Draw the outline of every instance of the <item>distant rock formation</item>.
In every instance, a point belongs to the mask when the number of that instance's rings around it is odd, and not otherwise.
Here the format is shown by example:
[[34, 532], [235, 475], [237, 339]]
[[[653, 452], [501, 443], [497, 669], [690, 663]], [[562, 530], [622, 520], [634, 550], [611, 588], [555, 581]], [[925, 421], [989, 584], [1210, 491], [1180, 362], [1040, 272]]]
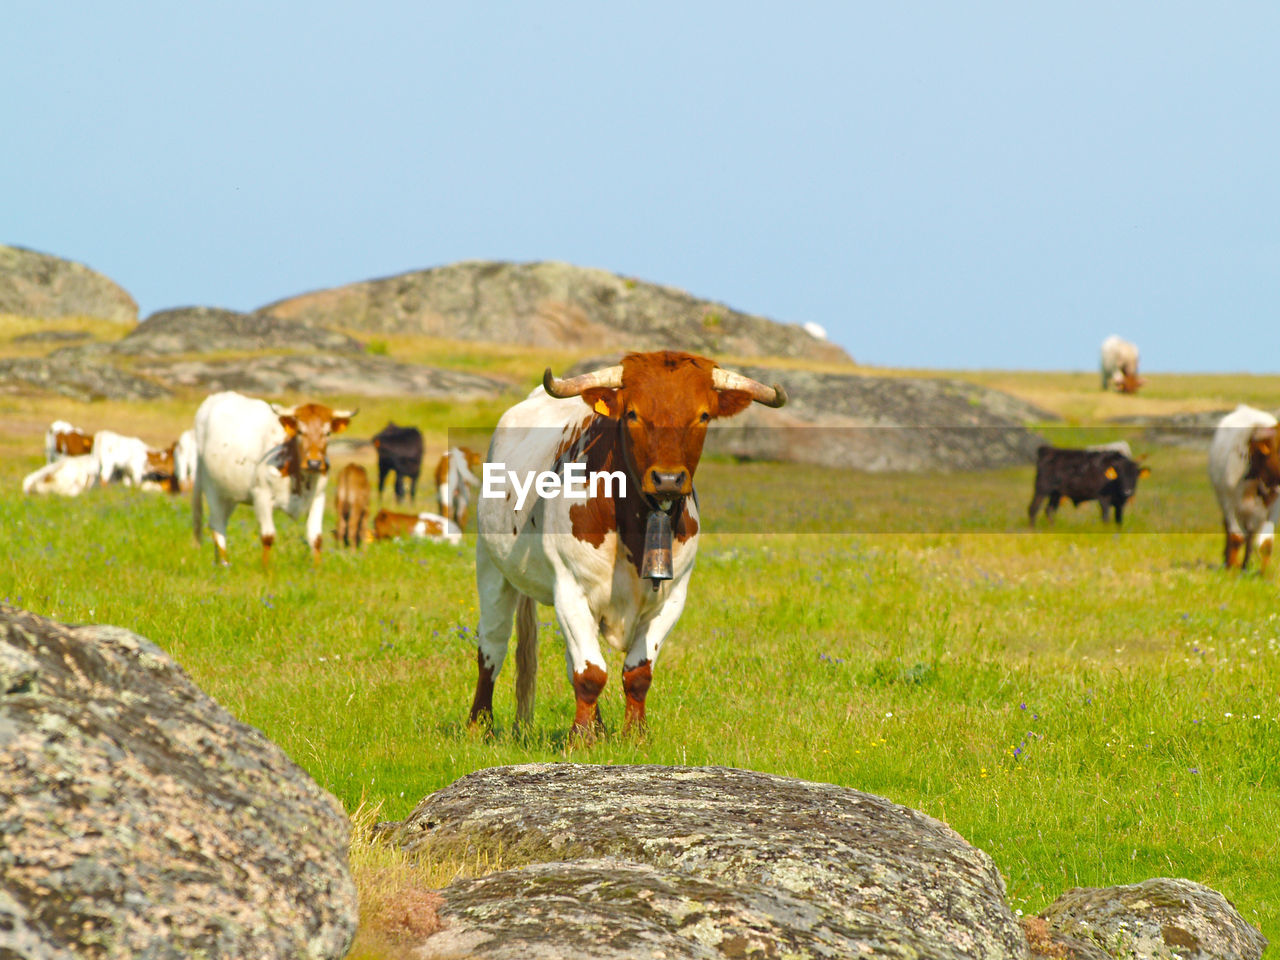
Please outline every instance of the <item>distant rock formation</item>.
[[579, 349], [684, 349], [694, 352], [746, 356], [798, 357], [818, 362], [852, 362], [844, 350], [797, 325], [783, 324], [694, 297], [683, 291], [617, 275], [607, 271], [558, 263], [465, 262], [298, 295], [263, 307], [260, 312], [328, 328], [371, 332], [411, 332], [444, 338]]
[[172, 388], [189, 387], [211, 391], [234, 390], [255, 395], [276, 396], [303, 394], [311, 396], [346, 395], [376, 397], [401, 396], [460, 401], [497, 397], [512, 389], [509, 382], [482, 375], [397, 361], [381, 356], [317, 353], [309, 354], [275, 355], [229, 360], [149, 360], [138, 364], [138, 371]]
[[56, 318], [66, 316], [88, 316], [121, 323], [137, 322], [139, 308], [129, 293], [108, 278], [79, 263], [18, 247], [0, 245], [0, 313], [42, 318]]
[[362, 345], [351, 337], [322, 328], [282, 318], [223, 309], [197, 306], [164, 310], [151, 314], [125, 337], [110, 346], [113, 353], [150, 356], [181, 353], [199, 353], [277, 349], [292, 350], [322, 350], [349, 353], [361, 351]]
[[0, 604], [0, 933], [0, 957], [239, 957], [325, 960], [345, 956], [357, 922], [356, 889], [348, 868], [349, 822], [341, 806], [260, 732], [238, 721], [199, 689], [162, 649], [125, 629], [106, 626], [71, 627]]

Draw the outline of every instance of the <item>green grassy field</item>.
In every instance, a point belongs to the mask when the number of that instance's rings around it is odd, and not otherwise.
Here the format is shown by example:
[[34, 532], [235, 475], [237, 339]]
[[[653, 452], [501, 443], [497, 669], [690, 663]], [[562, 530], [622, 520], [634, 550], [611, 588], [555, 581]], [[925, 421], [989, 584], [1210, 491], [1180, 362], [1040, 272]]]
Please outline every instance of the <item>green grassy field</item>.
[[[1273, 820], [1280, 807], [1280, 625], [1276, 577], [1224, 573], [1216, 512], [1200, 450], [1156, 448], [1122, 534], [1100, 524], [1095, 505], [1063, 509], [1053, 532], [1025, 529], [1032, 467], [969, 475], [868, 475], [709, 460], [699, 470], [705, 533], [688, 605], [657, 666], [643, 739], [619, 734], [623, 699], [615, 670], [603, 699], [608, 736], [588, 747], [565, 740], [574, 709], [558, 631], [545, 607], [537, 714], [529, 738], [512, 737], [513, 685], [509, 672], [499, 680], [493, 738], [464, 726], [475, 678], [473, 539], [459, 548], [391, 542], [348, 553], [333, 550], [313, 569], [296, 523], [282, 517], [273, 570], [262, 572], [250, 509], [239, 508], [231, 521], [231, 569], [214, 569], [211, 545], [193, 546], [187, 501], [111, 488], [68, 501], [23, 498], [19, 480], [39, 464], [43, 426], [58, 415], [89, 428], [112, 426], [159, 442], [187, 424], [199, 397], [158, 404], [77, 404], [59, 399], [0, 396], [1, 599], [62, 621], [122, 624], [158, 642], [235, 715], [264, 731], [357, 815], [358, 824], [404, 816], [422, 796], [479, 767], [565, 758], [594, 763], [724, 764], [841, 784], [883, 795], [941, 818], [996, 859], [1016, 908], [1035, 913], [1069, 886], [1121, 884], [1155, 876], [1186, 876], [1220, 890], [1274, 941], [1280, 930], [1280, 844]], [[437, 863], [413, 866], [359, 841], [353, 851], [368, 925], [352, 956], [394, 956], [378, 931], [386, 902], [403, 884], [433, 885], [502, 863]], [[489, 424], [506, 401], [466, 406], [331, 398], [363, 406], [351, 433], [367, 436], [390, 418], [423, 424], [437, 452], [449, 427]], [[1116, 398], [1098, 396], [1093, 374], [976, 375], [1083, 421]], [[1200, 409], [1232, 394], [1234, 378], [1187, 378], [1165, 386], [1152, 374], [1152, 389], [1129, 410]], [[1280, 378], [1250, 378], [1246, 399], [1280, 398]], [[790, 533], [746, 534], [760, 522]], [[509, 351], [489, 357], [495, 367], [515, 363]]]

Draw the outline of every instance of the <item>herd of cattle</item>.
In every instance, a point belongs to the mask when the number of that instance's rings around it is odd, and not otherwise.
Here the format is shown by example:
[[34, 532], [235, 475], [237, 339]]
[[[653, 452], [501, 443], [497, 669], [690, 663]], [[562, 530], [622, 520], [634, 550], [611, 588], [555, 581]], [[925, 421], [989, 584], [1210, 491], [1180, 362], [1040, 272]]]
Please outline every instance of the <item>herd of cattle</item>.
[[[337, 411], [320, 404], [306, 404], [287, 409], [229, 391], [209, 396], [196, 412], [195, 425], [166, 448], [152, 448], [140, 439], [103, 429], [90, 434], [62, 420], [56, 421], [46, 430], [45, 464], [23, 479], [23, 493], [77, 496], [96, 486], [117, 483], [145, 490], [192, 494], [193, 532], [197, 541], [202, 538], [206, 504], [218, 562], [226, 563], [226, 524], [231, 511], [239, 503], [252, 505], [258, 521], [265, 565], [275, 538], [273, 511], [280, 508], [296, 518], [306, 516], [306, 537], [317, 557], [321, 549], [329, 437], [345, 429], [355, 411]], [[458, 544], [467, 516], [480, 456], [464, 447], [443, 453], [435, 471], [440, 513], [403, 513], [382, 509], [369, 524], [370, 483], [365, 467], [350, 462], [340, 473], [335, 506], [339, 521], [333, 537], [341, 544], [356, 548], [368, 540], [410, 537]], [[396, 503], [414, 499], [425, 448], [419, 429], [390, 424], [372, 439], [378, 458], [380, 500], [388, 474], [394, 474]]]
[[[522, 474], [562, 476], [568, 464], [583, 464], [590, 473], [620, 471], [629, 479], [623, 489], [579, 500], [546, 495], [479, 499], [476, 575], [480, 604], [477, 681], [470, 721], [491, 723], [494, 686], [516, 621], [517, 723], [531, 718], [537, 661], [536, 601], [554, 606], [566, 643], [567, 667], [576, 702], [574, 731], [587, 732], [599, 724], [598, 699], [608, 676], [600, 638], [624, 653], [625, 726], [643, 723], [654, 660], [684, 607], [701, 525], [693, 482], [710, 422], [758, 404], [780, 408], [787, 394], [686, 352], [662, 351], [626, 355], [621, 364], [564, 380], [546, 371], [542, 385], [502, 415], [488, 457]], [[226, 519], [237, 504], [251, 504], [258, 520], [264, 566], [275, 541], [274, 510], [305, 518], [306, 540], [319, 559], [331, 436], [345, 430], [356, 412], [310, 402], [289, 409], [227, 391], [207, 397], [195, 415], [195, 426], [165, 450], [150, 449], [140, 440], [104, 430], [90, 436], [61, 421], [48, 428], [46, 465], [24, 479], [24, 492], [75, 495], [94, 485], [119, 481], [148, 489], [191, 492], [193, 533], [201, 539], [206, 503], [217, 562], [227, 562]], [[1209, 473], [1224, 516], [1226, 566], [1244, 566], [1255, 549], [1265, 570], [1280, 509], [1280, 429], [1272, 415], [1243, 406], [1221, 419], [1209, 448]], [[439, 513], [400, 514], [382, 510], [368, 523], [371, 484], [364, 468], [352, 462], [338, 473], [336, 505], [338, 542], [356, 548], [366, 539], [408, 536], [459, 541], [482, 462], [476, 452], [456, 447], [442, 456], [435, 470]], [[1111, 513], [1118, 525], [1145, 469], [1123, 441], [1083, 450], [1040, 447], [1029, 517], [1032, 526], [1042, 505], [1051, 521], [1061, 501], [1099, 501], [1104, 522]], [[388, 475], [394, 472], [396, 500], [414, 497], [424, 452], [420, 430], [390, 424], [376, 436], [379, 498]], [[1113, 336], [1103, 344], [1102, 388], [1134, 393], [1145, 381], [1137, 375], [1137, 349]], [[665, 562], [650, 566], [652, 551]]]

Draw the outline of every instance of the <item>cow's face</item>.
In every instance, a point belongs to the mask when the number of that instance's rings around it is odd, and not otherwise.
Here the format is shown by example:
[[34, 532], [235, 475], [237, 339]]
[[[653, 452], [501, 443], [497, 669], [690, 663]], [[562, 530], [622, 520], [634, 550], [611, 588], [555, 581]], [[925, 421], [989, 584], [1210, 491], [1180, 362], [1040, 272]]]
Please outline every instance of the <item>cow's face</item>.
[[273, 408], [286, 432], [287, 438], [296, 442], [301, 469], [307, 472], [322, 474], [328, 471], [327, 443], [330, 436], [345, 430], [357, 410], [337, 411], [322, 404], [308, 403], [289, 409]]
[[166, 449], [160, 450], [148, 449], [146, 455], [146, 470], [147, 474], [173, 475], [175, 471], [174, 453], [176, 448], [175, 444]]
[[1127, 503], [1135, 494], [1138, 480], [1149, 475], [1150, 469], [1120, 454], [1106, 468], [1105, 474], [1113, 502]]
[[629, 354], [620, 366], [569, 381], [555, 381], [548, 371], [543, 383], [554, 396], [578, 396], [600, 415], [622, 423], [627, 464], [645, 494], [658, 498], [671, 498], [690, 494], [710, 420], [737, 414], [754, 400], [780, 407], [786, 400], [785, 392], [720, 369], [712, 361], [683, 352], [665, 351], [647, 354]]
[[1274, 485], [1280, 482], [1280, 427], [1259, 427], [1253, 431], [1249, 444], [1250, 460], [1249, 475], [1259, 477], [1266, 485]]

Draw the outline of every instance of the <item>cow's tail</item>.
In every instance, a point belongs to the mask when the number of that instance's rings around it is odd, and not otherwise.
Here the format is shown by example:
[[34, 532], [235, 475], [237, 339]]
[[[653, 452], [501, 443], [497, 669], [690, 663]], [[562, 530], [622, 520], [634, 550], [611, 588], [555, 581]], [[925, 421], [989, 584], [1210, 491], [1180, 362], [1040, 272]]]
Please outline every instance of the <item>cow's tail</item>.
[[532, 721], [536, 689], [538, 628], [536, 602], [528, 596], [520, 595], [516, 610], [516, 720], [518, 724], [527, 725]]
[[197, 457], [191, 494], [192, 521], [195, 544], [200, 545], [202, 541], [203, 514], [202, 477], [202, 462]]

